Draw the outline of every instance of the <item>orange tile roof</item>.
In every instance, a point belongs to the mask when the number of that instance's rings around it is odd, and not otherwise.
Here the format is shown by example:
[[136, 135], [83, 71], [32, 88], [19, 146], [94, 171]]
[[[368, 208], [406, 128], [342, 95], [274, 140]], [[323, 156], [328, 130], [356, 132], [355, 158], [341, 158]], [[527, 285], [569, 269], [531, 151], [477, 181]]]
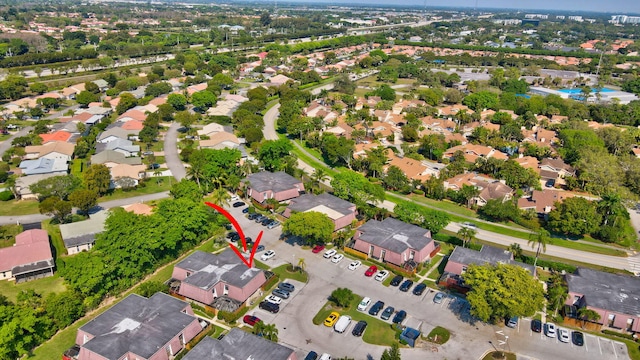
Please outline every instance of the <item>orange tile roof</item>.
[[42, 134], [38, 135], [43, 139], [42, 144], [45, 144], [49, 142], [56, 141], [66, 142], [71, 138], [72, 134], [68, 132], [64, 131], [57, 131], [52, 133]]

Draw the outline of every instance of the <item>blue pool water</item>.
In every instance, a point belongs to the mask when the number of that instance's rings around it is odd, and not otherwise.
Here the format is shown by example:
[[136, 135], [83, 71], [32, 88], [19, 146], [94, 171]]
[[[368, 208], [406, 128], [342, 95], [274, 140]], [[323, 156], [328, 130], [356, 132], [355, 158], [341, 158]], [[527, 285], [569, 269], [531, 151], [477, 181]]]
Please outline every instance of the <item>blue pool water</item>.
[[[561, 89], [557, 91], [573, 95], [580, 95], [582, 90], [579, 88], [573, 88], [571, 89]], [[615, 90], [607, 88], [603, 88], [599, 91], [603, 93], [610, 92], [616, 91]], [[592, 93], [596, 93], [597, 92], [596, 89], [592, 89]]]

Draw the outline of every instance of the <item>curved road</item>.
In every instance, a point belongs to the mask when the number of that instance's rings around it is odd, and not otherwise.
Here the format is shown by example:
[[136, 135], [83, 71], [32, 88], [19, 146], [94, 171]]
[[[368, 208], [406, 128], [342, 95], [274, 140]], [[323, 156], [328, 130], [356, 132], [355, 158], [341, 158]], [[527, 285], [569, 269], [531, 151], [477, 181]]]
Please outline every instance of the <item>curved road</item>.
[[179, 181], [186, 177], [186, 170], [182, 162], [179, 157], [177, 143], [178, 129], [181, 127], [179, 123], [173, 122], [170, 126], [165, 136], [164, 143], [164, 153], [165, 159], [167, 166], [170, 170], [174, 178]]
[[[635, 272], [640, 270], [640, 256], [624, 257], [611, 256], [570, 249], [563, 247], [551, 245], [547, 245], [545, 254], [551, 256], [586, 263]], [[495, 233], [479, 229], [476, 238], [499, 245], [508, 246], [514, 243], [518, 243], [524, 249], [530, 251], [531, 247], [526, 240], [510, 236]], [[264, 118], [264, 135], [266, 140], [277, 140], [278, 138], [275, 128], [275, 122], [279, 113], [278, 111], [280, 104], [277, 104], [266, 112]], [[314, 168], [299, 159], [298, 162], [301, 168], [309, 174], [313, 173]], [[445, 230], [456, 232], [460, 229], [460, 225], [456, 223], [450, 223]], [[384, 207], [388, 209], [393, 207], [393, 202], [385, 201]], [[479, 221], [476, 219], [470, 219], [474, 221]]]

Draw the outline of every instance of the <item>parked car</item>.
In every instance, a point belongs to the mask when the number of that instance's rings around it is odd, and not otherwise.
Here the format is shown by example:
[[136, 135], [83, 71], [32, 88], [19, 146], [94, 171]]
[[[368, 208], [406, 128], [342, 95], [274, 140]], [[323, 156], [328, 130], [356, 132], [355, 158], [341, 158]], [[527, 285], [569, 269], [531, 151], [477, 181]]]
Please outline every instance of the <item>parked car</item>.
[[320, 357], [319, 360], [332, 360], [332, 359], [331, 355], [327, 353], [323, 353]]
[[279, 288], [290, 293], [291, 293], [295, 290], [295, 286], [293, 284], [285, 282], [281, 282], [280, 284], [279, 282], [278, 288]]
[[250, 220], [253, 220], [259, 216], [261, 216], [257, 213], [251, 213], [246, 217]]
[[260, 252], [265, 250], [265, 249], [264, 245], [258, 245], [257, 249], [256, 247], [256, 252]]
[[384, 302], [380, 301], [377, 301], [369, 310], [369, 315], [376, 316], [384, 306]]
[[245, 214], [249, 212], [249, 207], [245, 207], [247, 208], [242, 209], [242, 213], [246, 213]]
[[413, 290], [413, 294], [418, 296], [422, 295], [427, 286], [427, 285], [423, 283], [420, 283], [416, 285]]
[[237, 194], [233, 194], [230, 199], [231, 201], [236, 202], [234, 201], [239, 201], [240, 199], [240, 198]]
[[357, 269], [362, 264], [361, 261], [357, 260], [350, 263], [348, 269], [353, 271]]
[[269, 218], [266, 218], [264, 219], [260, 222], [262, 226], [266, 226], [270, 224], [273, 220]]
[[342, 254], [337, 254], [336, 255], [335, 254], [331, 260], [333, 263], [339, 263], [344, 257], [344, 255]]
[[234, 205], [231, 205], [235, 208], [241, 207], [247, 205], [243, 202], [239, 201], [232, 204]]
[[374, 275], [377, 271], [377, 267], [375, 265], [371, 265], [367, 270], [365, 273], [365, 276], [370, 277]]
[[150, 155], [154, 155], [154, 152], [152, 151], [146, 151], [142, 153], [142, 154], [146, 156]]
[[556, 328], [555, 324], [551, 323], [545, 323], [544, 327], [544, 331], [545, 335], [552, 338], [556, 336]]
[[342, 315], [335, 324], [334, 327], [334, 331], [339, 332], [337, 333], [342, 333], [347, 329], [351, 322], [351, 317], [347, 315]]
[[238, 233], [234, 231], [232, 232], [227, 233], [226, 237], [227, 239], [231, 239], [235, 236], [233, 235], [238, 235]]
[[578, 331], [573, 331], [571, 334], [572, 341], [574, 345], [579, 346], [583, 346], [584, 344], [584, 334]]
[[389, 273], [390, 272], [386, 270], [382, 270], [378, 272], [375, 277], [375, 280], [382, 282], [383, 281], [388, 277]]
[[568, 343], [570, 339], [570, 335], [568, 330], [565, 328], [558, 328], [558, 338], [561, 342]]
[[280, 305], [282, 301], [282, 298], [279, 297], [274, 295], [270, 295], [266, 297], [265, 301], [278, 305]]
[[359, 304], [357, 308], [360, 311], [364, 311], [370, 305], [371, 301], [372, 300], [368, 297], [364, 297], [360, 303]]
[[388, 308], [385, 308], [380, 317], [384, 320], [388, 320], [395, 311], [394, 307], [390, 306], [386, 307]]
[[392, 323], [397, 324], [401, 324], [404, 320], [405, 319], [407, 314], [404, 310], [400, 310], [394, 317], [392, 321]]
[[149, 165], [149, 169], [155, 170], [160, 168], [160, 164], [156, 163], [151, 164]]
[[257, 317], [252, 315], [245, 315], [243, 318], [243, 322], [248, 325], [253, 326], [262, 320]]
[[290, 297], [290, 293], [281, 289], [277, 288], [278, 289], [274, 289], [272, 292], [273, 295], [283, 299], [287, 299]]
[[328, 259], [334, 256], [337, 252], [338, 251], [334, 249], [330, 249], [324, 253], [323, 257]]
[[266, 261], [274, 257], [275, 255], [275, 251], [273, 250], [268, 250], [261, 256], [261, 260], [264, 261]]
[[259, 305], [260, 308], [264, 310], [268, 311], [272, 313], [278, 313], [280, 308], [279, 309], [279, 305], [271, 303], [267, 301], [262, 301]]
[[442, 303], [442, 302], [446, 295], [444, 293], [440, 292], [438, 292], [434, 297], [433, 301], [438, 304]]
[[535, 332], [540, 333], [542, 330], [542, 324], [541, 320], [537, 319], [533, 319], [531, 323], [531, 330]]
[[280, 225], [280, 223], [281, 222], [277, 221], [274, 220], [270, 222], [267, 226], [268, 229], [272, 229]]
[[407, 279], [400, 285], [399, 290], [403, 292], [407, 292], [411, 287], [413, 285], [413, 281], [409, 279]]
[[317, 245], [315, 245], [312, 250], [312, 253], [318, 253], [322, 251], [323, 249], [324, 251], [325, 246], [321, 244]]
[[506, 326], [512, 328], [516, 328], [518, 325], [518, 317], [516, 316], [514, 316], [506, 320]]
[[473, 223], [469, 222], [465, 222], [460, 225], [463, 227], [464, 227], [472, 229], [477, 229], [477, 225]]
[[260, 215], [253, 220], [257, 223], [261, 223], [263, 220], [268, 219], [268, 217], [264, 215]]
[[316, 360], [318, 359], [318, 355], [315, 351], [311, 351], [305, 356], [304, 360]]
[[396, 286], [400, 285], [400, 284], [404, 278], [400, 275], [397, 275], [391, 280], [390, 285], [392, 286]]
[[328, 327], [333, 327], [340, 315], [338, 312], [331, 312], [329, 316], [324, 320], [324, 325]]
[[362, 336], [367, 326], [367, 322], [363, 320], [360, 320], [355, 326], [352, 332], [352, 335], [357, 337]]

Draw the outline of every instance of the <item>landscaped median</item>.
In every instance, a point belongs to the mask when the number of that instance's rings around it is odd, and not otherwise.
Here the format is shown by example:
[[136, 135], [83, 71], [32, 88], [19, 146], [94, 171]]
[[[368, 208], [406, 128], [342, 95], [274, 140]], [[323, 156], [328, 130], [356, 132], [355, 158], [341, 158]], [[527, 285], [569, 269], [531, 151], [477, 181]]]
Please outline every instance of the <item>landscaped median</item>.
[[[385, 346], [390, 346], [397, 341], [397, 333], [393, 324], [385, 322], [369, 315], [365, 312], [361, 312], [357, 310], [357, 306], [364, 297], [357, 295], [351, 301], [349, 306], [344, 308], [336, 306], [330, 301], [325, 304], [313, 318], [313, 324], [322, 326], [323, 322], [332, 311], [336, 311], [342, 315], [349, 315], [354, 322], [362, 320], [367, 321], [367, 327], [362, 337], [366, 343]], [[333, 331], [333, 329], [328, 329], [328, 331]]]

